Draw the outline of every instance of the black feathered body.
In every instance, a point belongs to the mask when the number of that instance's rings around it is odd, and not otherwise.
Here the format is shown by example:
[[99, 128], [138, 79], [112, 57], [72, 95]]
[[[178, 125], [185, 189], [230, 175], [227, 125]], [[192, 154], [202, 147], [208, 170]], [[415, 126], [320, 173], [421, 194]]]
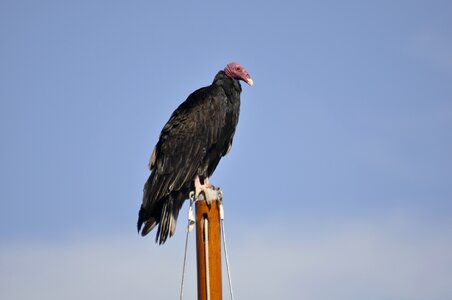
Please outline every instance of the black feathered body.
[[139, 231], [144, 223], [142, 232], [143, 236], [150, 232], [155, 226], [159, 225], [156, 237], [160, 244], [164, 243], [168, 236], [174, 234], [179, 211], [190, 191], [194, 190], [194, 181], [197, 175], [202, 179], [212, 176], [222, 156], [226, 155], [231, 146], [239, 116], [241, 87], [238, 80], [229, 77], [222, 71], [219, 71], [211, 85], [197, 90], [190, 95], [173, 113], [161, 132], [159, 140], [151, 156], [149, 164], [151, 173], [144, 187], [143, 200], [139, 214], [138, 225]]

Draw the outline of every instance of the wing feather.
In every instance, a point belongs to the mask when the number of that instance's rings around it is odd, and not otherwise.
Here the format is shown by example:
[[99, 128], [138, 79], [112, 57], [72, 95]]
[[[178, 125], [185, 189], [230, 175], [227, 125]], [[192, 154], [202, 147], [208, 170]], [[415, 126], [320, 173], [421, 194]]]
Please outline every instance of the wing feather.
[[153, 177], [143, 200], [143, 205], [147, 208], [152, 208], [158, 200], [163, 198], [173, 191], [177, 191], [191, 184], [196, 176], [201, 163], [205, 157], [208, 150], [217, 143], [224, 120], [221, 103], [228, 100], [222, 89], [217, 89], [211, 86], [196, 91], [188, 97], [186, 101], [178, 107], [162, 130], [159, 140], [151, 156], [150, 165]]

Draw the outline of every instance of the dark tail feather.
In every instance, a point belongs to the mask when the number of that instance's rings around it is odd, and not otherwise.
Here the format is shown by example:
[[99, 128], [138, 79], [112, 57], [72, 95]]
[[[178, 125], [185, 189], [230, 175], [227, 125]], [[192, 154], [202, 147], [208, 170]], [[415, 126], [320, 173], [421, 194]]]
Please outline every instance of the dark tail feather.
[[[145, 209], [142, 204], [139, 212], [139, 216], [137, 224], [137, 229], [139, 234], [141, 229], [144, 223], [143, 231], [142, 229], [141, 234], [143, 236], [144, 236], [148, 234], [157, 224], [161, 216], [157, 215], [153, 215], [152, 213], [153, 212], [146, 209]], [[161, 210], [156, 210], [157, 213]]]
[[151, 189], [150, 187], [153, 181], [154, 173], [152, 173], [149, 177], [144, 186], [143, 191], [143, 203], [140, 208], [138, 216], [137, 227], [138, 233], [139, 233], [144, 223], [144, 227], [141, 233], [142, 237], [146, 235], [156, 226], [160, 219], [160, 215], [161, 209], [161, 204], [156, 206], [160, 206], [160, 207], [156, 207], [153, 204], [151, 193], [150, 194]]
[[159, 226], [156, 237], [156, 242], [158, 241], [160, 245], [165, 243], [169, 235], [171, 238], [175, 234], [176, 226], [178, 215], [184, 201], [183, 197], [181, 193], [175, 194], [177, 195], [171, 194], [164, 198], [161, 213], [161, 217]]
[[137, 225], [138, 233], [144, 224], [141, 234], [143, 236], [147, 235], [158, 223], [158, 227], [156, 236], [156, 240], [160, 245], [164, 244], [169, 236], [173, 236], [175, 232], [178, 215], [183, 203], [184, 199], [182, 192], [175, 195], [172, 193], [159, 201], [159, 205], [156, 206], [150, 211], [141, 206]]

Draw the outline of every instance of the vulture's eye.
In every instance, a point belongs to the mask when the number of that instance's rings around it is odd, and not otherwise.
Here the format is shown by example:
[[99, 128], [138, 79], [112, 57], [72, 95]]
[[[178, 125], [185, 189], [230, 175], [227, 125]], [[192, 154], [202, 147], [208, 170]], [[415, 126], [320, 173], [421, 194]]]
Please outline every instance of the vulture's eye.
[[236, 67], [236, 70], [239, 71], [242, 69], [240, 67]]

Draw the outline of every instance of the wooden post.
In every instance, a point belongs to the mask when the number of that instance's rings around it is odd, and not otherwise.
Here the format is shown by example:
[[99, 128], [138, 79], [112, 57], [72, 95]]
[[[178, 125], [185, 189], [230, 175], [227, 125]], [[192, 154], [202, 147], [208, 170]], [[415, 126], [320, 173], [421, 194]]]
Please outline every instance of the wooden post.
[[222, 283], [221, 260], [221, 238], [219, 212], [219, 207], [216, 200], [212, 201], [210, 209], [205, 200], [196, 201], [196, 229], [197, 251], [198, 290], [198, 300], [222, 300]]

